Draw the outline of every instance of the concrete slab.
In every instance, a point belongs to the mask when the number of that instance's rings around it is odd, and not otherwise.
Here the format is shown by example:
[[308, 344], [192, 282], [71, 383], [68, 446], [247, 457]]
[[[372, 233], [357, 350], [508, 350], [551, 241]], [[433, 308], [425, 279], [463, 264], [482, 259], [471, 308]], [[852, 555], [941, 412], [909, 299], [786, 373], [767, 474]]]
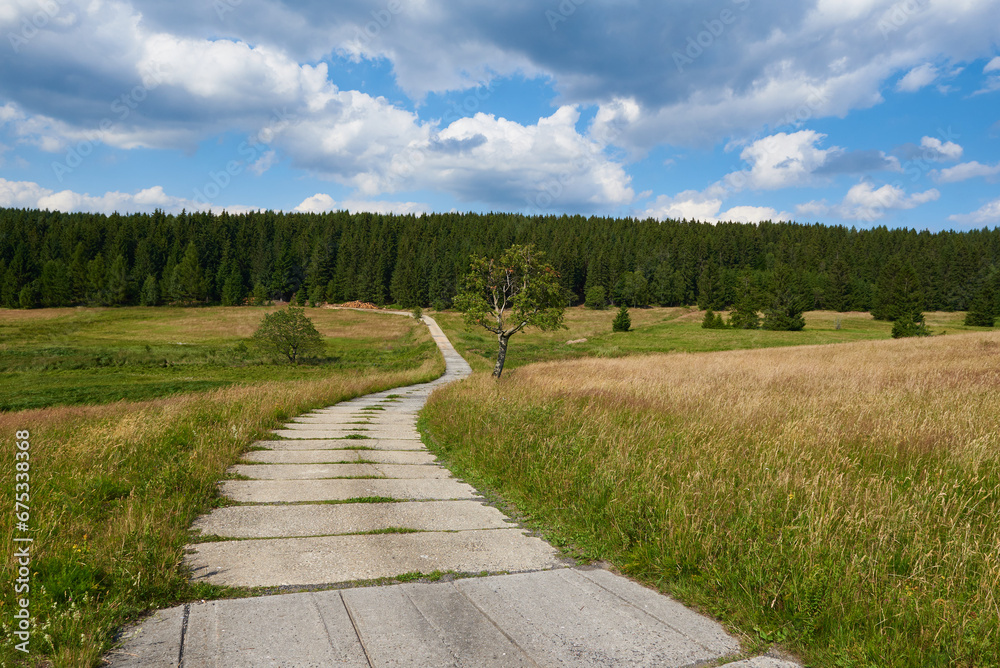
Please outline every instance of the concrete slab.
[[377, 497], [410, 500], [432, 500], [471, 499], [479, 496], [471, 486], [452, 479], [426, 480], [362, 479], [329, 480], [237, 480], [225, 481], [219, 486], [224, 495], [240, 503], [288, 503], [345, 500], [354, 498]]
[[215, 584], [242, 587], [334, 584], [355, 580], [389, 577], [412, 572], [430, 573], [436, 570], [466, 572], [514, 572], [553, 568], [560, 565], [555, 550], [539, 538], [527, 536], [520, 529], [495, 529], [442, 533], [438, 532], [271, 539], [202, 543], [189, 546], [193, 552], [184, 559], [192, 570], [195, 580]]
[[386, 477], [372, 464], [330, 464], [312, 465], [264, 464], [258, 465], [240, 464], [232, 467], [227, 471], [231, 474], [240, 475], [259, 480], [323, 479]]
[[729, 655], [739, 652], [739, 644], [735, 639], [728, 635], [720, 624], [687, 608], [670, 597], [658, 593], [626, 578], [602, 569], [576, 571], [580, 575], [688, 637], [694, 639], [705, 648], [722, 655]]
[[243, 458], [246, 462], [284, 464], [316, 464], [349, 463], [361, 461], [370, 461], [387, 464], [430, 464], [436, 462], [436, 457], [428, 452], [416, 451], [360, 450], [283, 450], [281, 451], [254, 451], [245, 454]]
[[493, 666], [500, 668], [535, 665], [465, 598], [451, 587], [402, 585], [402, 586], [355, 589], [343, 592], [342, 597], [373, 666], [425, 668], [429, 666]]
[[106, 656], [111, 665], [116, 668], [174, 668], [179, 665], [184, 613], [183, 605], [177, 607], [158, 611], [151, 616], [128, 629], [123, 633], [120, 641], [123, 645]]
[[255, 668], [259, 666], [347, 666], [367, 668], [368, 663], [350, 618], [341, 600], [329, 601], [321, 610], [313, 596], [301, 594], [237, 600], [224, 600], [191, 604], [184, 646], [184, 666], [225, 666], [229, 668]]
[[[272, 432], [281, 439], [317, 439], [321, 440], [338, 439], [342, 439], [355, 433], [345, 430], [313, 429], [277, 429]], [[383, 439], [404, 440], [412, 440], [419, 441], [419, 436], [416, 432], [405, 430], [382, 431], [379, 435]]]
[[731, 663], [725, 665], [726, 668], [803, 668], [800, 664], [771, 657], [764, 656], [762, 657], [756, 657]]
[[305, 450], [328, 449], [348, 449], [353, 446], [373, 450], [396, 450], [427, 451], [421, 440], [413, 440], [373, 439], [356, 440], [334, 439], [294, 439], [288, 440], [258, 441], [254, 443], [254, 447], [264, 447], [274, 450]]
[[263, 464], [259, 465], [245, 464], [236, 465], [228, 469], [230, 473], [240, 475], [259, 480], [271, 480], [369, 478], [373, 477], [399, 479], [445, 479], [451, 477], [450, 471], [438, 465], [414, 465], [366, 464]]
[[257, 538], [313, 536], [356, 533], [393, 528], [402, 528], [427, 531], [459, 531], [464, 530], [512, 528], [510, 524], [499, 510], [476, 501], [426, 501], [421, 502], [298, 505], [236, 506], [215, 509], [211, 513], [196, 520], [192, 527], [206, 535], [237, 538]]
[[455, 582], [456, 588], [464, 594], [508, 636], [540, 665], [581, 666], [608, 665], [642, 668], [650, 666], [685, 666], [720, 658], [720, 653], [707, 648], [570, 569], [540, 573], [528, 573], [496, 578], [459, 580]]

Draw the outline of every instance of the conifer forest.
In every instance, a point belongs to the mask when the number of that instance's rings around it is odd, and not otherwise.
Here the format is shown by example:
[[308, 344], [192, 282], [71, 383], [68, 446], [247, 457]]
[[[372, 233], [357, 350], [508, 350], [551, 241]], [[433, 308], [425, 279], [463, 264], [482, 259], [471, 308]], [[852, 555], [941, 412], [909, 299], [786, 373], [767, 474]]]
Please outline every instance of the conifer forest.
[[0, 305], [9, 309], [80, 305], [241, 304], [293, 299], [301, 303], [364, 301], [380, 305], [449, 307], [473, 253], [495, 257], [512, 244], [534, 244], [559, 273], [570, 305], [582, 303], [589, 289], [602, 286], [609, 302], [637, 307], [697, 305], [705, 309], [723, 310], [752, 295], [766, 293], [776, 280], [792, 280], [806, 310], [877, 311], [904, 279], [913, 284], [925, 310], [963, 311], [982, 295], [997, 299], [1000, 276], [1000, 229], [936, 232], [878, 227], [867, 229], [782, 222], [708, 224], [691, 221], [564, 216], [534, 217], [505, 213], [398, 215], [341, 212], [310, 214], [263, 211], [236, 215], [205, 213], [110, 215], [0, 208]]

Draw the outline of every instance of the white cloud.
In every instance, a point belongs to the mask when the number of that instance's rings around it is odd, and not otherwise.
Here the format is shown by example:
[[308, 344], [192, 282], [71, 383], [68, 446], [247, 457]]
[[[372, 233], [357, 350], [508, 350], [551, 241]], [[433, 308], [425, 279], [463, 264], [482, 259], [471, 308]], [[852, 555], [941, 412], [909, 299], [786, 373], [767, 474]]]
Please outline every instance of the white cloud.
[[601, 145], [575, 131], [579, 113], [574, 107], [563, 107], [531, 126], [481, 113], [469, 118], [458, 119], [440, 131], [419, 122], [413, 114], [388, 105], [384, 100], [353, 92], [340, 94], [336, 102], [331, 102], [326, 114], [295, 121], [276, 135], [275, 144], [291, 156], [294, 165], [354, 187], [365, 199], [384, 193], [428, 189], [451, 193], [462, 202], [483, 202], [515, 209], [606, 209], [629, 204], [635, 196], [623, 166], [605, 156]]
[[983, 225], [1000, 224], [1000, 199], [996, 199], [986, 204], [974, 212], [967, 214], [957, 214], [949, 216], [949, 220], [966, 225]]
[[988, 73], [995, 71], [1000, 71], [1000, 55], [990, 60], [984, 67], [983, 72]]
[[815, 146], [827, 136], [808, 129], [790, 134], [780, 133], [757, 140], [741, 152], [741, 158], [751, 164], [751, 168], [725, 176], [724, 182], [736, 189], [772, 190], [808, 184], [812, 180], [814, 172], [825, 164], [829, 157], [842, 151], [837, 147], [821, 150]]
[[896, 90], [900, 92], [915, 92], [931, 84], [938, 78], [939, 74], [938, 69], [932, 64], [926, 63], [912, 69], [903, 77], [897, 83]]
[[833, 215], [843, 219], [872, 222], [884, 218], [890, 210], [908, 210], [940, 198], [940, 192], [935, 189], [909, 195], [899, 186], [887, 184], [879, 188], [868, 182], [861, 182], [851, 188], [840, 203], [832, 206], [823, 201], [813, 201], [796, 206], [798, 215], [811, 216]]
[[350, 199], [337, 202], [330, 195], [323, 193], [318, 193], [308, 198], [294, 208], [294, 211], [304, 213], [321, 213], [340, 210], [346, 210], [353, 213], [364, 212], [387, 214], [417, 214], [430, 212], [431, 208], [427, 204], [415, 202], [371, 201]]
[[943, 142], [939, 139], [934, 137], [924, 136], [921, 141], [921, 147], [924, 151], [924, 158], [940, 161], [956, 160], [960, 159], [963, 154], [963, 148], [954, 142], [948, 141]]
[[182, 210], [195, 211], [211, 210], [217, 212], [224, 210], [235, 213], [257, 210], [247, 206], [210, 206], [198, 201], [167, 195], [161, 186], [155, 186], [132, 193], [113, 191], [95, 196], [85, 193], [81, 194], [70, 190], [54, 191], [29, 181], [9, 181], [0, 177], [0, 207], [17, 208], [27, 208], [68, 212], [85, 212], [109, 214], [116, 212], [122, 213], [149, 212], [160, 209], [170, 213], [178, 213]]
[[935, 180], [941, 183], [947, 183], [958, 182], [979, 177], [990, 177], [1000, 174], [1000, 162], [993, 165], [982, 164], [977, 161], [971, 161], [966, 163], [962, 163], [933, 173]]
[[673, 219], [684, 219], [715, 223], [726, 221], [749, 223], [757, 223], [767, 220], [792, 220], [791, 214], [784, 212], [778, 212], [774, 208], [743, 205], [732, 207], [725, 211], [720, 212], [722, 200], [710, 197], [701, 192], [689, 190], [672, 197], [664, 195], [659, 196], [644, 210], [636, 214], [638, 218]]
[[278, 157], [276, 151], [272, 150], [264, 152], [262, 156], [257, 160], [249, 165], [249, 170], [256, 175], [260, 176], [269, 170], [272, 166], [278, 162]]

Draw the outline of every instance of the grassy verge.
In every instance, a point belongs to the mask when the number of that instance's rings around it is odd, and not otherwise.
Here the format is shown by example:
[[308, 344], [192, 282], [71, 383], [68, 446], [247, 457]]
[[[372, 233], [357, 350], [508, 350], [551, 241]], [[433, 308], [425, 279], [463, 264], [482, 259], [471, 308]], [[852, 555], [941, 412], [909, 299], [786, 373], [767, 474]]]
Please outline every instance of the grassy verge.
[[335, 369], [377, 369], [389, 371], [409, 369], [434, 352], [434, 345], [428, 336], [417, 338], [421, 329], [413, 320], [383, 314], [308, 308], [307, 314], [326, 338], [323, 354], [298, 366], [271, 363], [256, 356], [245, 344], [264, 315], [275, 308], [163, 308], [76, 308], [2, 312], [0, 316], [0, 410], [21, 410], [59, 405], [90, 405], [122, 400], [138, 401], [253, 382], [320, 379]]
[[[0, 460], [9, 466], [0, 483], [0, 492], [11, 510], [14, 498], [14, 433], [30, 430], [31, 588], [29, 593], [32, 630], [30, 658], [14, 650], [11, 623], [15, 609], [13, 585], [0, 590], [0, 665], [97, 666], [117, 628], [146, 611], [186, 600], [225, 595], [224, 588], [190, 584], [182, 560], [191, 520], [218, 502], [216, 483], [252, 442], [291, 416], [358, 395], [431, 379], [443, 373], [444, 363], [435, 353], [428, 332], [404, 318], [361, 314], [361, 318], [377, 318], [379, 327], [356, 331], [355, 342], [379, 335], [368, 344], [381, 352], [390, 344], [399, 348], [395, 368], [366, 370], [328, 365], [307, 379], [283, 378], [279, 368], [276, 379], [236, 384], [199, 393], [90, 406], [58, 406], [0, 414]], [[15, 582], [17, 563], [13, 557], [14, 517], [10, 511], [0, 518], [0, 537], [8, 547], [0, 577], [5, 582]], [[156, 339], [154, 334], [137, 332], [118, 320], [109, 326], [111, 341]], [[403, 342], [392, 342], [399, 321], [410, 333]], [[341, 321], [325, 333], [335, 333], [339, 326], [349, 339], [351, 325]], [[128, 309], [120, 309], [114, 318], [129, 318]], [[188, 331], [199, 329], [197, 319]]]
[[841, 345], [540, 363], [515, 370], [498, 383], [482, 373], [436, 392], [423, 413], [431, 435], [465, 480], [493, 488], [564, 541], [723, 620], [757, 651], [774, 642], [800, 655], [812, 666], [1000, 666], [1000, 332], [915, 340], [858, 342]]
[[[704, 312], [688, 307], [668, 308], [631, 309], [632, 330], [625, 333], [612, 333], [611, 323], [616, 314], [615, 310], [596, 311], [582, 307], [566, 309], [566, 329], [550, 332], [531, 330], [519, 333], [511, 339], [505, 369], [511, 369], [538, 362], [589, 357], [612, 358], [643, 354], [673, 352], [699, 352], [832, 343], [891, 338], [891, 323], [875, 321], [868, 313], [857, 312], [847, 313], [816, 311], [805, 313], [806, 327], [802, 332], [782, 332], [735, 330], [708, 330], [700, 328]], [[477, 371], [492, 369], [497, 353], [497, 339], [481, 329], [471, 330], [465, 328], [460, 314], [451, 311], [432, 314], [457, 349]], [[953, 333], [985, 330], [963, 326], [964, 313], [926, 313], [928, 325], [934, 333]]]

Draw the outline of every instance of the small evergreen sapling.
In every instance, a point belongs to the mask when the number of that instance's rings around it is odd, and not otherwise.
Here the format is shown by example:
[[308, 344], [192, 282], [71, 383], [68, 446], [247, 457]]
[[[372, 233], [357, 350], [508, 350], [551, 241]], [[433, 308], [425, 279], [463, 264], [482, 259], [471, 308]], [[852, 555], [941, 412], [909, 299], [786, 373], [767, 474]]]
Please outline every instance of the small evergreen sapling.
[[702, 322], [702, 328], [709, 329], [724, 329], [726, 326], [721, 314], [717, 314], [712, 310], [708, 308]]
[[626, 332], [630, 330], [631, 324], [630, 316], [626, 306], [622, 304], [612, 324], [612, 328], [614, 332]]

